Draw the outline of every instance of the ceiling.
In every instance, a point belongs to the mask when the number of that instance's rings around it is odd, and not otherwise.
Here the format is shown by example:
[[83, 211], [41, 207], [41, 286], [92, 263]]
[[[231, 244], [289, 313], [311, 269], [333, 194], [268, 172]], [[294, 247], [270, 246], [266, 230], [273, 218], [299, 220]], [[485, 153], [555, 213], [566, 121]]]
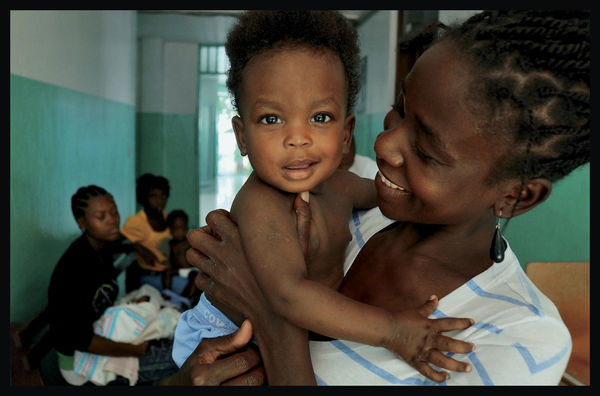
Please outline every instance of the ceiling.
[[[140, 13], [164, 13], [175, 14], [196, 15], [200, 16], [221, 15], [225, 15], [234, 16], [239, 15], [246, 10], [139, 10]], [[338, 10], [357, 27], [359, 25], [375, 11], [371, 10]]]

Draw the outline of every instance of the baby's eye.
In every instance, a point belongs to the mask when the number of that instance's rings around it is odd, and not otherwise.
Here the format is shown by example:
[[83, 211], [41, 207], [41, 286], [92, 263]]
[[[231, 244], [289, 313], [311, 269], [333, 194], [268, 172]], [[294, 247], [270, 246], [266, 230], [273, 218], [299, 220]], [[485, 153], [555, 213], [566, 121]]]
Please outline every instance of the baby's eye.
[[324, 123], [330, 121], [331, 119], [332, 118], [328, 115], [323, 113], [319, 113], [312, 117], [311, 121], [314, 122], [320, 123]]
[[281, 121], [278, 116], [272, 115], [266, 115], [268, 116], [264, 116], [260, 121], [261, 123], [270, 125], [271, 124], [281, 123]]

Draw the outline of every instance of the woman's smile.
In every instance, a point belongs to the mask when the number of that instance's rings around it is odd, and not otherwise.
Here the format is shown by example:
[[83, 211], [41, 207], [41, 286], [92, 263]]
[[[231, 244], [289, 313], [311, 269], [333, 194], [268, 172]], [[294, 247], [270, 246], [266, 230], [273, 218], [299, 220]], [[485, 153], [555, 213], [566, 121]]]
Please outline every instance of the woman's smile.
[[385, 177], [381, 171], [378, 172], [382, 182], [388, 187], [393, 189], [402, 191], [403, 192], [408, 192], [406, 188], [400, 186], [393, 183]]

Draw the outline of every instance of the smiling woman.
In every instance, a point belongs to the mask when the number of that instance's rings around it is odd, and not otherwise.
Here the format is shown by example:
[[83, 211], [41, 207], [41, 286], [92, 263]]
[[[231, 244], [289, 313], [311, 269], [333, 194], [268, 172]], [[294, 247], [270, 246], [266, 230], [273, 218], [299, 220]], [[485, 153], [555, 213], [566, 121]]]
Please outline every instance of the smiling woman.
[[[345, 253], [345, 275], [338, 291], [346, 298], [396, 314], [419, 308], [430, 295], [440, 296], [440, 300], [420, 313], [433, 318], [472, 317], [476, 323], [446, 334], [456, 341], [472, 342], [476, 347], [461, 354], [436, 355], [436, 348], [428, 345], [416, 359], [394, 359], [387, 350], [355, 342], [346, 334], [333, 341], [311, 341], [293, 318], [283, 321], [281, 313], [261, 292], [262, 279], [251, 263], [269, 255], [268, 251], [252, 256], [246, 251], [244, 232], [220, 210], [207, 216], [208, 227], [190, 232], [187, 260], [202, 271], [198, 284], [251, 320], [270, 384], [355, 384], [432, 385], [431, 378], [423, 369], [428, 359], [442, 369], [460, 369], [439, 379], [449, 385], [558, 385], [574, 344], [555, 304], [529, 280], [508, 241], [497, 234], [499, 218], [509, 219], [530, 211], [549, 198], [554, 183], [590, 160], [590, 13], [586, 11], [527, 10], [523, 11], [488, 10], [475, 15], [462, 24], [451, 28], [421, 54], [404, 81], [404, 93], [384, 119], [384, 128], [374, 146], [379, 173], [375, 180], [378, 208], [353, 213], [349, 223], [352, 239]], [[322, 207], [296, 199], [298, 239], [318, 243], [311, 237]], [[496, 243], [506, 248], [502, 257], [489, 257]], [[321, 310], [328, 300], [312, 300], [312, 314]], [[373, 322], [363, 314], [362, 326], [373, 330]], [[455, 358], [455, 365], [443, 367], [433, 360], [449, 363], [444, 358]], [[348, 311], [342, 309], [329, 315], [337, 319]], [[290, 256], [280, 252], [279, 261], [286, 263]], [[199, 369], [190, 358], [187, 370]], [[293, 296], [298, 300], [306, 299], [307, 294]]]
[[[339, 168], [343, 154], [349, 152], [355, 121], [352, 111], [358, 83], [358, 52], [357, 33], [339, 13], [328, 11], [252, 11], [243, 15], [230, 33], [226, 48], [231, 61], [228, 83], [239, 113], [233, 120], [238, 146], [243, 155], [248, 155], [254, 170], [237, 195], [231, 209], [232, 219], [238, 224], [245, 251], [265, 298], [277, 313], [301, 327], [325, 336], [348, 339], [386, 348], [415, 365], [418, 370], [434, 381], [441, 381], [446, 376], [430, 367], [429, 363], [457, 371], [470, 370], [470, 366], [443, 355], [438, 349], [458, 353], [471, 351], [472, 345], [439, 335], [440, 329], [461, 329], [472, 325], [468, 319], [443, 318], [438, 320], [424, 318], [418, 310], [394, 312], [360, 303], [337, 292], [343, 277], [343, 257], [346, 246], [351, 237], [347, 221], [354, 208], [365, 209], [375, 206], [373, 181]], [[183, 314], [177, 327], [173, 355], [178, 364], [182, 364], [200, 340], [229, 333], [244, 319], [238, 312], [226, 307], [206, 289], [197, 307]], [[293, 207], [296, 193], [309, 198], [313, 217], [310, 251], [297, 235], [296, 216]], [[224, 325], [219, 327], [202, 319], [212, 315], [222, 317]], [[425, 312], [436, 307], [437, 298], [423, 298]], [[418, 356], [423, 348], [437, 350], [426, 357]], [[418, 340], [407, 344], [406, 339]]]

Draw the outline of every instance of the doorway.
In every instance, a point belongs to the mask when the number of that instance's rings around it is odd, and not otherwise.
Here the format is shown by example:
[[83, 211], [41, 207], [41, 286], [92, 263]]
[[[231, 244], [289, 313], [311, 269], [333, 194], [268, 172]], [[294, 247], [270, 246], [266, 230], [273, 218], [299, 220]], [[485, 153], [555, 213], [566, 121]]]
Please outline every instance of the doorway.
[[237, 146], [230, 119], [236, 114], [226, 84], [226, 71], [229, 66], [225, 51], [224, 46], [199, 45], [199, 83], [198, 136], [199, 190], [199, 226], [206, 225], [205, 217], [207, 213], [214, 209], [223, 208], [229, 210], [236, 194], [252, 171], [247, 157], [242, 157]]

